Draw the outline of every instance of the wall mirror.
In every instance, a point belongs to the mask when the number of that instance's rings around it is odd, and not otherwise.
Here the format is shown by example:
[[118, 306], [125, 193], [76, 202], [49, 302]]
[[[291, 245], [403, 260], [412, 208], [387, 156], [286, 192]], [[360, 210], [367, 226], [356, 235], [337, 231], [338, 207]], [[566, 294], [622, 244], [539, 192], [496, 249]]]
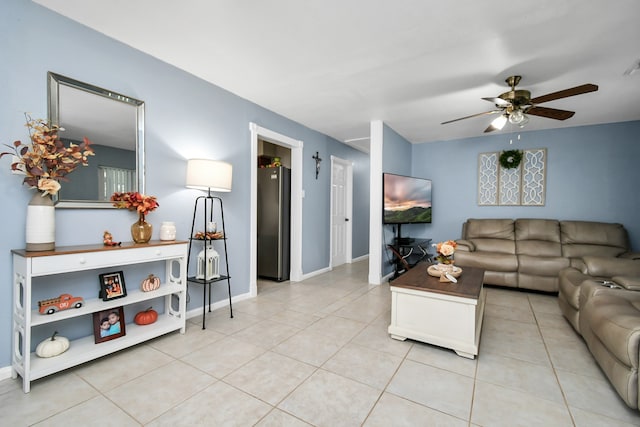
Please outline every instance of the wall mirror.
[[114, 208], [109, 200], [112, 192], [145, 191], [144, 112], [144, 102], [112, 91], [49, 72], [48, 77], [48, 104], [49, 120], [64, 129], [59, 135], [66, 145], [70, 142], [81, 142], [85, 136], [91, 141], [96, 156], [89, 158], [89, 165], [85, 167], [80, 166], [68, 176], [69, 181], [62, 181], [55, 202], [57, 208]]

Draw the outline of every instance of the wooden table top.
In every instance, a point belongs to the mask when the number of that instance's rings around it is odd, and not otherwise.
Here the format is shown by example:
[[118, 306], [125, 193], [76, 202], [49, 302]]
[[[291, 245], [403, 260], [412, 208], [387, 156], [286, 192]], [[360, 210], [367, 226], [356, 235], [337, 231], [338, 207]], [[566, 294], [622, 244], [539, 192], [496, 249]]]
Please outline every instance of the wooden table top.
[[429, 263], [424, 262], [418, 264], [396, 279], [391, 282], [389, 286], [443, 294], [465, 298], [478, 299], [482, 288], [484, 273], [484, 269], [469, 267], [464, 267], [461, 275], [457, 279], [458, 283], [446, 282], [440, 282], [439, 277], [435, 277], [428, 274], [427, 269]]
[[169, 241], [152, 240], [146, 243], [123, 242], [118, 246], [106, 246], [102, 244], [79, 245], [73, 246], [56, 246], [54, 250], [46, 251], [27, 251], [24, 249], [12, 249], [12, 253], [25, 257], [30, 258], [58, 255], [63, 255], [90, 252], [100, 252], [124, 250], [128, 249], [145, 247], [162, 246], [188, 243], [188, 241], [177, 240]]

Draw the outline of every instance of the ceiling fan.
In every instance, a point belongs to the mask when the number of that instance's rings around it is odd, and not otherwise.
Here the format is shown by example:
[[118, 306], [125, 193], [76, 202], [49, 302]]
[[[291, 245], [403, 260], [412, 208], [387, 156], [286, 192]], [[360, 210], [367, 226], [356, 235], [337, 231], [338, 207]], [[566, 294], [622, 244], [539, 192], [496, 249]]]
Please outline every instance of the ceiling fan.
[[442, 124], [446, 124], [466, 119], [485, 115], [500, 114], [483, 132], [491, 132], [497, 130], [501, 130], [507, 122], [523, 127], [529, 120], [528, 115], [533, 115], [558, 120], [565, 120], [573, 116], [576, 112], [539, 106], [539, 104], [559, 99], [578, 95], [599, 90], [598, 86], [593, 84], [586, 84], [572, 88], [563, 90], [532, 98], [529, 90], [515, 89], [521, 79], [521, 76], [515, 75], [507, 78], [505, 82], [510, 86], [511, 90], [501, 94], [497, 97], [487, 97], [481, 99], [494, 103], [497, 109], [480, 113], [443, 122]]

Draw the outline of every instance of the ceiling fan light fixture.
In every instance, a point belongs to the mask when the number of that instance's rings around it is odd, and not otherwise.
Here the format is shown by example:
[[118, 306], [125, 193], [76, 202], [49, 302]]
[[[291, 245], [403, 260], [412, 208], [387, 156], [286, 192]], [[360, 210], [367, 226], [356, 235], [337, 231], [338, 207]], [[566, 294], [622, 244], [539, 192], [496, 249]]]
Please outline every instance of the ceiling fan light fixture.
[[[529, 115], [558, 120], [566, 120], [572, 117], [576, 112], [546, 107], [540, 107], [538, 104], [597, 91], [599, 86], [590, 83], [531, 98], [530, 90], [515, 89], [521, 78], [521, 76], [511, 76], [506, 79], [506, 83], [510, 86], [510, 90], [495, 97], [486, 97], [481, 99], [495, 103], [496, 109], [442, 122], [442, 125], [462, 120], [496, 113], [501, 114], [485, 129], [485, 133], [503, 129], [507, 121], [522, 128], [529, 122]], [[640, 59], [629, 68], [625, 74], [631, 74], [640, 70]]]
[[526, 119], [528, 120], [524, 114], [520, 109], [516, 109], [510, 114], [508, 119], [511, 124], [514, 124], [521, 125], [524, 120]]
[[491, 122], [491, 127], [492, 127], [497, 130], [501, 130], [505, 125], [507, 121], [508, 120], [506, 115], [500, 115]]

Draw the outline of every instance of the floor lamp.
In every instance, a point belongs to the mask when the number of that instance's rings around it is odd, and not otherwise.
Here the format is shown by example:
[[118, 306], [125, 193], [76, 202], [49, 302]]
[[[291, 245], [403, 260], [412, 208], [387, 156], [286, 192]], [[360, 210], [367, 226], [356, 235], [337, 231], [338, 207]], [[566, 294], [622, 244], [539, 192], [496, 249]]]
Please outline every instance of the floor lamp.
[[[204, 211], [203, 215], [204, 247], [202, 253], [202, 257], [198, 256], [197, 276], [190, 277], [190, 281], [203, 284], [203, 330], [205, 328], [206, 303], [208, 290], [208, 300], [209, 312], [211, 312], [211, 283], [227, 279], [229, 299], [230, 317], [233, 318], [229, 272], [228, 267], [228, 255], [225, 230], [223, 205], [221, 197], [213, 196], [212, 192], [230, 192], [232, 185], [232, 165], [226, 162], [204, 159], [188, 159], [187, 169], [186, 187], [204, 190], [207, 194], [196, 198], [194, 206], [193, 217], [190, 238], [192, 242], [194, 238], [195, 227], [199, 204], [203, 206]], [[224, 247], [224, 253], [227, 271], [227, 276], [220, 275], [218, 270], [212, 274], [211, 270], [212, 254], [207, 252], [210, 241], [208, 233], [217, 231], [214, 225], [214, 199], [219, 202], [221, 216]], [[188, 259], [190, 259], [192, 245], [189, 244]], [[199, 265], [204, 262], [207, 265]], [[204, 275], [199, 277], [202, 271]]]

